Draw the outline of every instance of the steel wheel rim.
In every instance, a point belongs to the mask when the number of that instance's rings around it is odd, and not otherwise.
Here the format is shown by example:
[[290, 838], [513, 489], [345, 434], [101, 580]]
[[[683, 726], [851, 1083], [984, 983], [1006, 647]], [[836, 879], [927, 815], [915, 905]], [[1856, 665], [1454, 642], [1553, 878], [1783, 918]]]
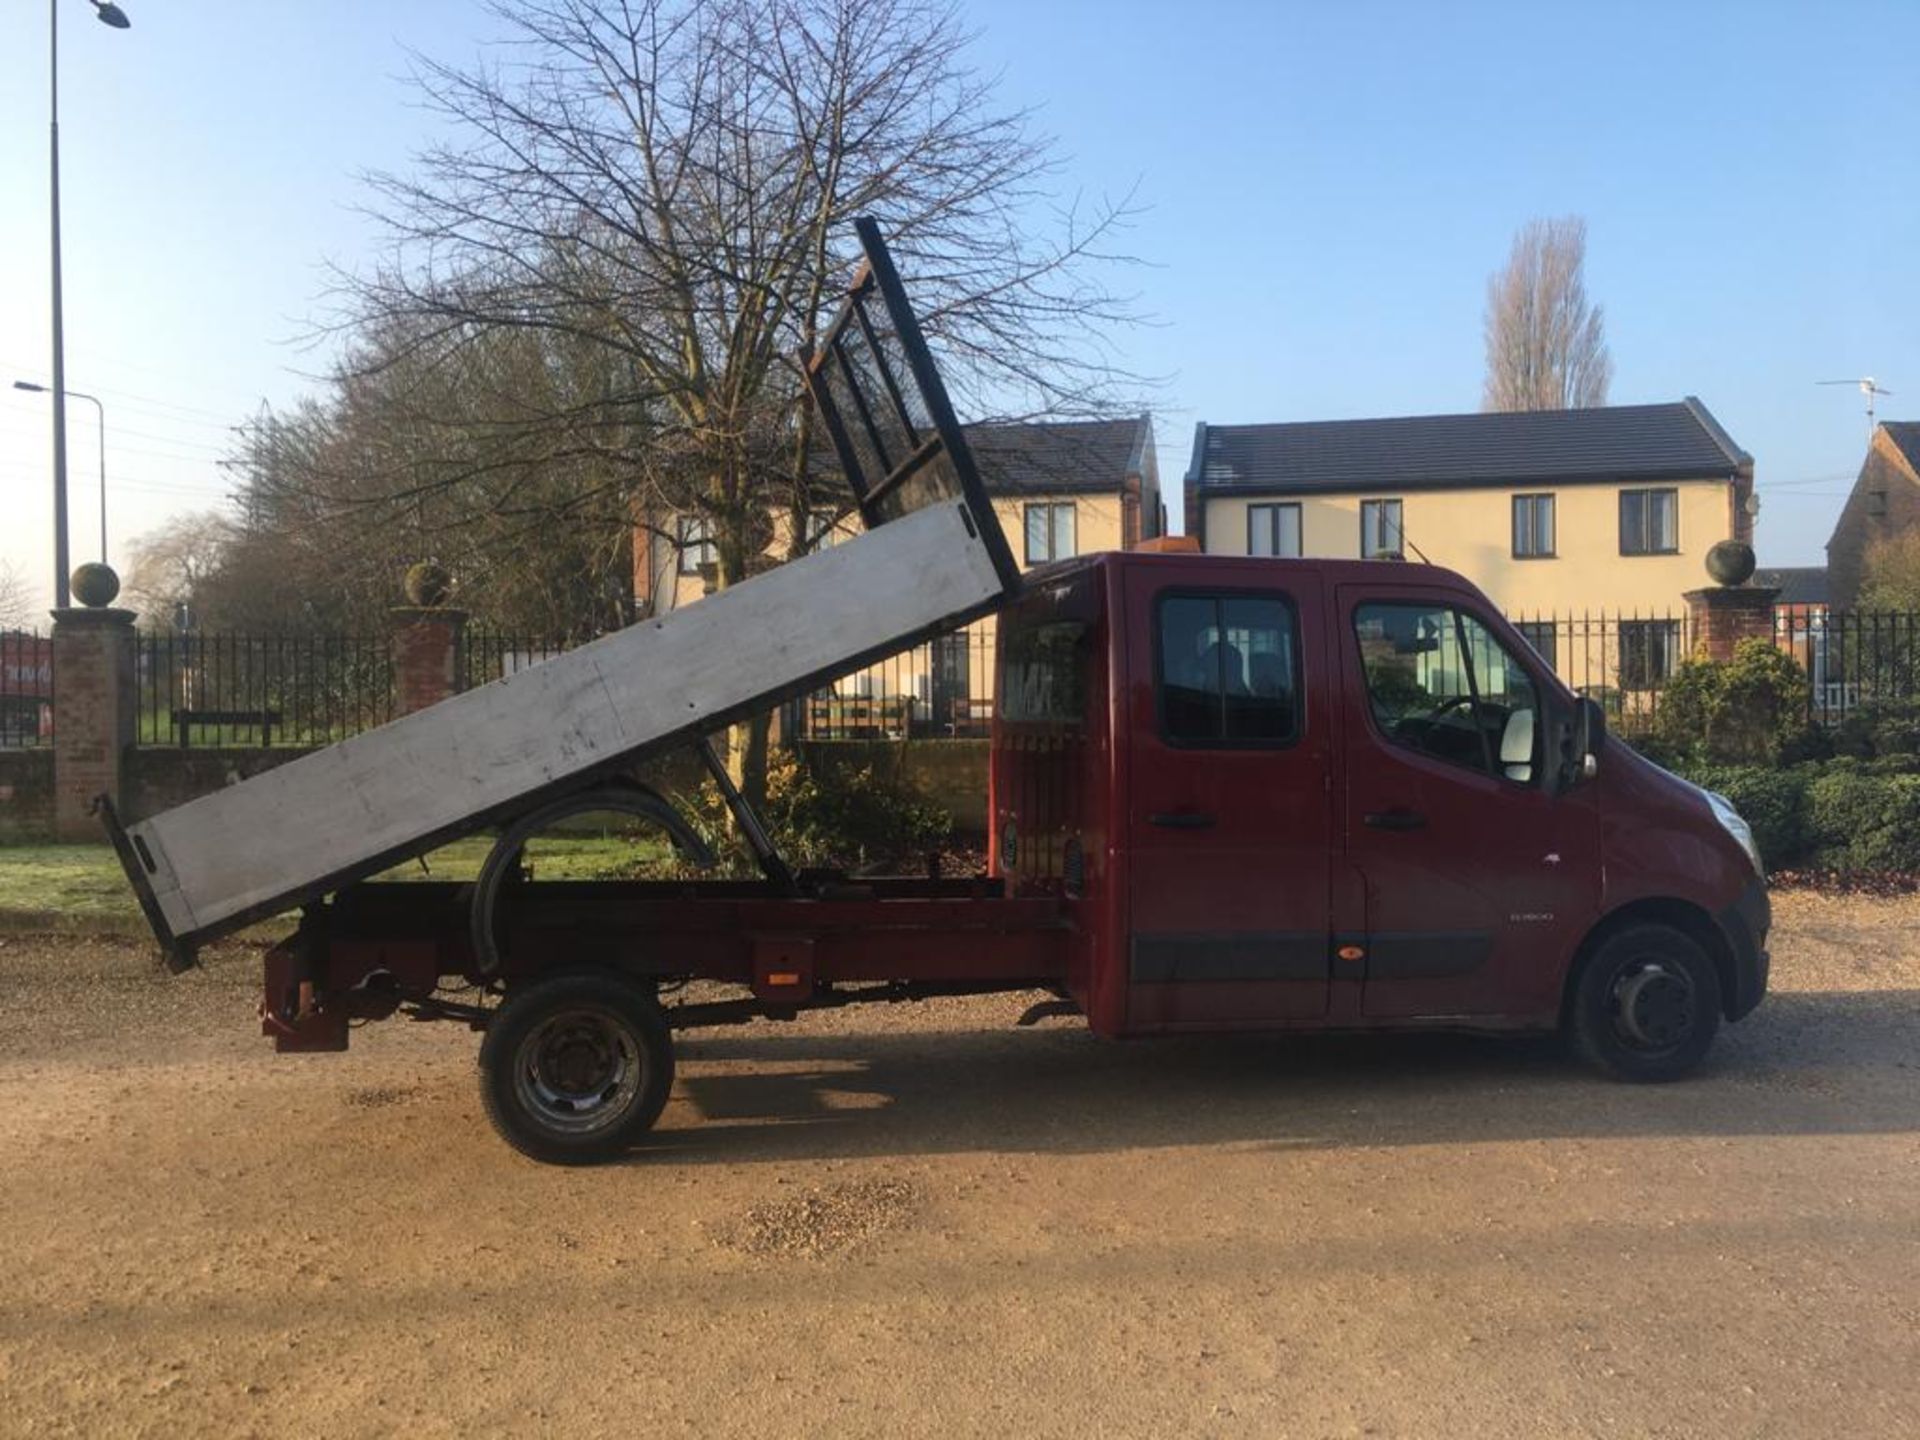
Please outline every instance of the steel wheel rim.
[[1691, 1037], [1697, 1022], [1695, 985], [1685, 970], [1652, 959], [1623, 966], [1610, 989], [1614, 1031], [1621, 1041], [1634, 1049], [1647, 1052], [1671, 1051]]
[[612, 1012], [596, 1008], [578, 1008], [557, 1013], [534, 1027], [520, 1043], [515, 1056], [514, 1075], [516, 1095], [523, 1109], [551, 1131], [576, 1136], [594, 1134], [614, 1126], [629, 1112], [640, 1092], [644, 1069], [639, 1042], [630, 1026]]

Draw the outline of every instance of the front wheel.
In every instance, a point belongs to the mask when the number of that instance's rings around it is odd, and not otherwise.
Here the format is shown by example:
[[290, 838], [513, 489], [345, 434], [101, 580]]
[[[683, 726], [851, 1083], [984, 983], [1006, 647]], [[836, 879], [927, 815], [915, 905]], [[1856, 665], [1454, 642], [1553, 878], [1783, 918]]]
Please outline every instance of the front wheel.
[[1655, 1082], [1676, 1079], [1692, 1071], [1706, 1055], [1717, 1029], [1721, 1011], [1720, 987], [1715, 967], [1699, 945], [1683, 932], [1660, 924], [1633, 925], [1607, 938], [1587, 959], [1575, 981], [1567, 1026], [1574, 1049], [1583, 1059], [1617, 1078]]
[[482, 1101], [494, 1129], [513, 1147], [539, 1162], [589, 1165], [621, 1155], [654, 1124], [666, 1102], [674, 1074], [671, 1036], [657, 998], [641, 987], [615, 974], [573, 974], [534, 982], [513, 992], [489, 1026], [479, 1054]]

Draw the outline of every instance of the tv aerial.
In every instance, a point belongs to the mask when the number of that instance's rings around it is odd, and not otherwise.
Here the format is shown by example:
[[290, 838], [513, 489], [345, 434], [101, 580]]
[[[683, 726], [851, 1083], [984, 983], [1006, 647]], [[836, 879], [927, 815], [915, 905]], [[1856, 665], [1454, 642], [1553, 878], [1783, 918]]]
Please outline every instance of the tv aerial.
[[1873, 376], [1856, 379], [1823, 380], [1815, 383], [1822, 385], [1846, 385], [1855, 386], [1865, 398], [1866, 406], [1865, 411], [1868, 422], [1870, 440], [1876, 424], [1875, 416], [1876, 398], [1882, 395], [1891, 396], [1894, 392], [1879, 386]]

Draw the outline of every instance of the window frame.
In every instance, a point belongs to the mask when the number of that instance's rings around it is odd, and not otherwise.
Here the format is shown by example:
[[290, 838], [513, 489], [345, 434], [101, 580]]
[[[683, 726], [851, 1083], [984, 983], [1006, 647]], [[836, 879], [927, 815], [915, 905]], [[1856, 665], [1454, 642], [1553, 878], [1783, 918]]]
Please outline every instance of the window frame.
[[805, 523], [807, 532], [806, 551], [810, 553], [839, 544], [845, 537], [841, 535], [839, 527], [843, 516], [834, 510], [816, 510], [805, 512]]
[[[1651, 486], [1647, 487], [1623, 487], [1618, 493], [1618, 522], [1619, 554], [1624, 557], [1665, 556], [1681, 554], [1679, 530], [1680, 508], [1678, 501], [1679, 489], [1673, 486]], [[1653, 548], [1644, 546], [1648, 533], [1645, 497], [1662, 495], [1672, 498], [1672, 545], [1668, 548]], [[1642, 502], [1640, 533], [1637, 539], [1643, 543], [1643, 548], [1629, 548], [1628, 540], [1627, 509], [1629, 497], [1639, 497]]]
[[[1557, 509], [1556, 492], [1521, 492], [1513, 495], [1511, 509], [1512, 533], [1511, 557], [1518, 560], [1544, 560], [1557, 558]], [[1523, 533], [1530, 545], [1537, 528], [1538, 508], [1543, 501], [1546, 505], [1548, 542], [1544, 550], [1522, 549]], [[1523, 527], [1520, 519], [1524, 508], [1529, 522]]]
[[[1643, 694], [1656, 692], [1677, 674], [1681, 661], [1680, 652], [1684, 645], [1681, 623], [1677, 618], [1620, 619], [1617, 641], [1619, 659], [1615, 669], [1617, 687], [1621, 693]], [[1650, 637], [1657, 633], [1661, 638], [1663, 664], [1658, 675], [1639, 674], [1636, 678], [1653, 683], [1628, 684], [1628, 646], [1629, 626], [1637, 637]], [[1643, 638], [1640, 642], [1642, 660], [1650, 658]]]
[[[1395, 751], [1444, 768], [1450, 774], [1461, 774], [1515, 788], [1546, 791], [1544, 780], [1546, 745], [1545, 731], [1546, 697], [1550, 687], [1532, 661], [1542, 659], [1524, 639], [1519, 653], [1507, 652], [1507, 658], [1525, 674], [1535, 693], [1534, 775], [1524, 782], [1507, 777], [1491, 738], [1480, 729], [1481, 749], [1491, 769], [1468, 766], [1411, 745], [1386, 732], [1376, 712], [1357, 625], [1360, 610], [1368, 606], [1430, 607], [1444, 609], [1452, 618], [1457, 642], [1464, 656], [1471, 656], [1471, 647], [1465, 643], [1463, 619], [1472, 618], [1503, 651], [1507, 650], [1504, 636], [1490, 618], [1459, 600], [1401, 595], [1376, 595], [1359, 597], [1346, 607], [1345, 633], [1357, 666], [1365, 702], [1366, 724], [1379, 742]], [[1479, 678], [1470, 663], [1467, 668], [1470, 705], [1477, 712], [1481, 706]]]
[[[1032, 566], [1075, 558], [1079, 555], [1077, 529], [1077, 501], [1040, 500], [1023, 502], [1022, 515], [1022, 531], [1024, 564]], [[1032, 543], [1032, 515], [1036, 510], [1046, 512], [1045, 530], [1049, 554], [1040, 558], [1034, 557]], [[1062, 509], [1073, 515], [1072, 553], [1064, 555], [1058, 554], [1057, 515]]]
[[[1253, 558], [1299, 559], [1304, 557], [1304, 526], [1301, 502], [1262, 501], [1248, 503], [1246, 526], [1246, 554]], [[1280, 511], [1292, 511], [1294, 516], [1294, 532], [1297, 544], [1297, 550], [1291, 555], [1282, 554], [1278, 548]], [[1257, 513], [1262, 513], [1267, 522], [1274, 548], [1264, 554], [1254, 549], [1255, 519]]]
[[[677, 517], [676, 569], [680, 576], [699, 576], [706, 565], [716, 564], [717, 560], [710, 522], [704, 517], [682, 514]], [[696, 527], [699, 533], [696, 539], [694, 533]]]
[[[1404, 497], [1381, 497], [1370, 499], [1362, 499], [1359, 503], [1359, 559], [1379, 559], [1404, 558], [1406, 546], [1405, 542]], [[1368, 517], [1370, 508], [1393, 506], [1398, 543], [1388, 549], [1370, 553], [1368, 549]]]
[[[1512, 621], [1513, 628], [1548, 672], [1557, 676], [1558, 622], [1551, 620], [1539, 621]], [[1529, 629], [1543, 632], [1551, 638], [1553, 654], [1541, 651]]]
[[[1291, 592], [1275, 588], [1243, 589], [1169, 586], [1155, 593], [1150, 616], [1152, 680], [1155, 736], [1161, 745], [1178, 750], [1242, 750], [1277, 751], [1295, 748], [1305, 739], [1309, 727], [1299, 602]], [[1276, 601], [1283, 606], [1288, 616], [1294, 702], [1294, 730], [1288, 738], [1220, 737], [1202, 740], [1171, 735], [1167, 724], [1163, 622], [1164, 608], [1171, 600], [1209, 600], [1218, 603], [1229, 600]]]

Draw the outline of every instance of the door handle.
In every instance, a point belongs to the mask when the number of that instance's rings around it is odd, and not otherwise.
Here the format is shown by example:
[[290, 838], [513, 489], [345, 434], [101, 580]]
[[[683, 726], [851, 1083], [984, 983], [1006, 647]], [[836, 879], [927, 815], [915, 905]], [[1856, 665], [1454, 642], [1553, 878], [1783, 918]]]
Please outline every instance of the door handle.
[[1402, 807], [1396, 807], [1385, 811], [1368, 813], [1364, 817], [1364, 824], [1369, 828], [1388, 831], [1410, 831], [1424, 828], [1427, 823], [1426, 817], [1421, 813]]
[[1180, 829], [1201, 829], [1213, 827], [1216, 817], [1209, 813], [1183, 811], [1155, 813], [1148, 817], [1151, 824], [1158, 827]]

